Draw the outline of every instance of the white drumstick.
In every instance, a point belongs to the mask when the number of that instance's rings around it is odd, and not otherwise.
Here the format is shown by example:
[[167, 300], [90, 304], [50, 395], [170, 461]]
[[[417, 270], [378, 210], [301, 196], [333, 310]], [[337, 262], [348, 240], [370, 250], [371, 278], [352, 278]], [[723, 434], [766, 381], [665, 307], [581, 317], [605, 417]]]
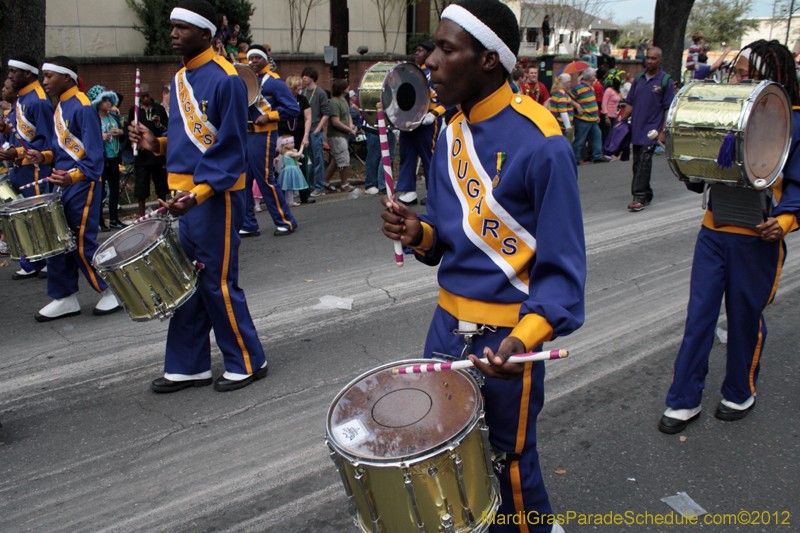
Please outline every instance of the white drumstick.
[[665, 147], [661, 141], [656, 139], [660, 133], [656, 130], [654, 129], [649, 131], [647, 135], [648, 139], [653, 140], [657, 140], [657, 143], [661, 148], [665, 150]]
[[[436, 372], [450, 370], [457, 370], [475, 367], [471, 360], [461, 360], [461, 361], [415, 365], [397, 368], [391, 370], [392, 375]], [[534, 352], [525, 354], [513, 355], [507, 359], [507, 363], [523, 363], [527, 362], [560, 359], [568, 357], [568, 350], [550, 350], [552, 351]], [[488, 358], [480, 358], [481, 362], [488, 364]]]

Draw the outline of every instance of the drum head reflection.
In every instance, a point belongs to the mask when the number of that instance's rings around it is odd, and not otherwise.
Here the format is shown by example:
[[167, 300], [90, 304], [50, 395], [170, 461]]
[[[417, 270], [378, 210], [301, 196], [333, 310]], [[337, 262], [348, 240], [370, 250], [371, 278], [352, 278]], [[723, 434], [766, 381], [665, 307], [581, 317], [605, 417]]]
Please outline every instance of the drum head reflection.
[[46, 194], [42, 195], [20, 199], [3, 205], [0, 209], [6, 212], [15, 212], [25, 210], [32, 207], [49, 204], [57, 199], [60, 196], [56, 194]]
[[418, 67], [402, 63], [391, 70], [384, 80], [381, 102], [384, 107], [384, 113], [391, 125], [400, 130], [414, 129], [409, 124], [417, 124], [427, 112], [430, 99], [428, 82], [423, 72]]
[[95, 253], [94, 260], [96, 267], [106, 269], [113, 268], [139, 255], [159, 240], [165, 231], [167, 226], [163, 219], [154, 218], [130, 226], [107, 240]]
[[365, 458], [378, 459], [388, 459], [420, 454], [438, 447], [450, 440], [470, 424], [476, 414], [479, 403], [478, 390], [473, 381], [462, 373], [454, 371], [420, 374], [392, 375], [390, 367], [368, 375], [360, 379], [342, 394], [331, 410], [330, 433], [338, 445], [349, 453]]

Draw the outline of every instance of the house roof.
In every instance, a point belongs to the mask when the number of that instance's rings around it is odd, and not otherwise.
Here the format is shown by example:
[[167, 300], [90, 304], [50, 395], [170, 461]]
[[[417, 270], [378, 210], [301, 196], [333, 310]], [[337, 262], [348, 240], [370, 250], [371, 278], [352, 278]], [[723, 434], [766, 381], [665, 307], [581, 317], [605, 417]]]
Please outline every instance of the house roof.
[[576, 21], [580, 21], [580, 29], [605, 30], [620, 30], [621, 27], [607, 20], [594, 16], [568, 5], [557, 5], [549, 3], [536, 2], [525, 0], [520, 1], [522, 11], [523, 11], [520, 22], [520, 26], [525, 27], [537, 28], [540, 27], [545, 14], [551, 14], [551, 26], [556, 25], [564, 25], [567, 20], [570, 25], [574, 25]]

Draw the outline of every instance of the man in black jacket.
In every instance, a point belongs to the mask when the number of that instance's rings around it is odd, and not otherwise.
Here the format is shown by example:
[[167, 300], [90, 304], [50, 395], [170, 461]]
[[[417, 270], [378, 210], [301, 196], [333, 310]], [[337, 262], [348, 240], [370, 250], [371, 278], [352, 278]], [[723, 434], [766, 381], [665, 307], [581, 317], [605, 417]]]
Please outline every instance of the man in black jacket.
[[[150, 187], [151, 177], [158, 198], [165, 201], [169, 191], [167, 181], [166, 160], [165, 156], [156, 156], [151, 151], [140, 148], [134, 162], [134, 195], [138, 201], [140, 217], [145, 215], [145, 203], [150, 194]], [[168, 116], [163, 106], [152, 101], [150, 94], [150, 86], [143, 82], [140, 86], [140, 97], [139, 122], [144, 125], [158, 138], [167, 132]], [[128, 116], [128, 124], [133, 123], [135, 106], [131, 106]]]

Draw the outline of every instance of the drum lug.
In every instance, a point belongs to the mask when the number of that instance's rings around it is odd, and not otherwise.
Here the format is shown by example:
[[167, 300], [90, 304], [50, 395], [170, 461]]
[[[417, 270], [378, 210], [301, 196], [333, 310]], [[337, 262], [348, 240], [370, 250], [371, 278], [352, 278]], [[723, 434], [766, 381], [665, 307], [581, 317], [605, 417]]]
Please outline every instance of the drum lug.
[[469, 523], [470, 528], [474, 528], [475, 524], [475, 519], [470, 506], [464, 480], [463, 469], [463, 463], [456, 449], [452, 450], [451, 458], [454, 462], [456, 466], [457, 477], [462, 507]]
[[166, 319], [171, 317], [173, 314], [168, 305], [163, 302], [152, 286], [150, 286], [150, 296], [154, 305], [154, 310], [157, 317], [162, 321]]
[[419, 533], [425, 533], [424, 523], [420, 512], [414, 490], [412, 478], [408, 468], [404, 466], [403, 468], [404, 476], [404, 481], [405, 487], [409, 495], [414, 511], [417, 522], [417, 526], [419, 530]]
[[357, 508], [355, 504], [353, 493], [346, 475], [340, 455], [333, 448], [326, 437], [325, 441], [329, 448], [329, 454], [331, 459], [334, 463], [341, 478], [345, 488], [346, 495], [348, 499], [348, 506], [350, 515], [354, 518], [357, 518]]
[[442, 528], [443, 533], [456, 533], [453, 519], [451, 513], [443, 513], [440, 517], [440, 521]]
[[364, 470], [357, 466], [355, 468], [355, 478], [358, 485], [367, 504], [372, 524], [372, 533], [381, 533], [382, 529], [380, 526], [380, 520], [371, 494], [363, 480]]
[[[498, 477], [498, 473], [495, 467], [495, 463], [492, 457], [492, 450], [489, 438], [489, 429], [485, 422], [485, 416], [481, 414], [479, 422], [480, 430], [483, 442], [487, 473], [491, 481], [492, 488], [497, 496], [500, 497], [500, 490]], [[502, 467], [499, 468], [502, 472]]]

